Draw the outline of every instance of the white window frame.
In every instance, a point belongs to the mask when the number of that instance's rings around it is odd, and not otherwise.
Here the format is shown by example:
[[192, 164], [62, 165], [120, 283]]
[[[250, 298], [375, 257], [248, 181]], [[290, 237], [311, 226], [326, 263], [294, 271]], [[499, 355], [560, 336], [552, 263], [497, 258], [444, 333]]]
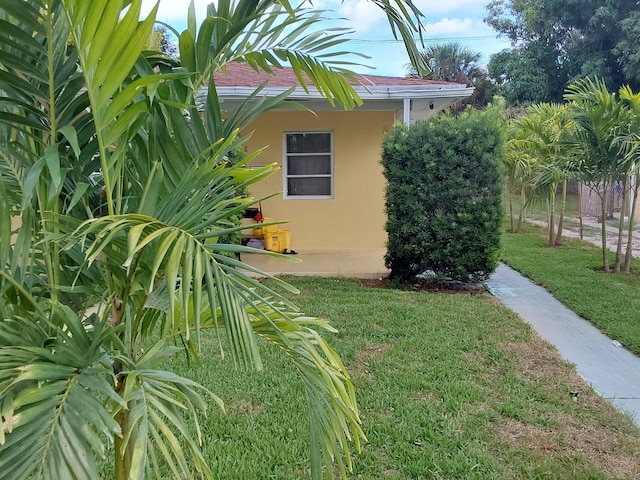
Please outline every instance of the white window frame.
[[[282, 163], [283, 179], [283, 198], [290, 200], [325, 200], [334, 198], [334, 176], [335, 172], [334, 157], [334, 133], [330, 130], [304, 130], [302, 131], [286, 131], [283, 135], [283, 159]], [[330, 174], [304, 175], [289, 175], [287, 171], [288, 167], [287, 136], [296, 134], [330, 134], [330, 152], [326, 153], [330, 155]], [[329, 195], [289, 195], [288, 190], [288, 179], [291, 178], [330, 178], [330, 187], [331, 191]], [[317, 152], [306, 154], [291, 154], [297, 156], [314, 155], [318, 154]]]

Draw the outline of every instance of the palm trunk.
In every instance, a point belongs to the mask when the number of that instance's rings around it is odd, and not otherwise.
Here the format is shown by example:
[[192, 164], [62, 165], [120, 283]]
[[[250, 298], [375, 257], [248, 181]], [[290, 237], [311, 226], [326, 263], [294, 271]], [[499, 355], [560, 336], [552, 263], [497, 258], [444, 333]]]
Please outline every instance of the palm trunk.
[[579, 235], [581, 240], [584, 240], [584, 225], [583, 221], [582, 200], [582, 191], [583, 185], [580, 181], [578, 188], [579, 218]]
[[555, 241], [556, 246], [562, 246], [562, 241], [563, 225], [566, 206], [567, 186], [567, 180], [564, 180], [562, 187], [562, 196], [560, 214], [558, 222], [557, 233]]
[[554, 216], [555, 204], [555, 191], [552, 191], [549, 198], [548, 202], [549, 214], [548, 226], [549, 232], [548, 243], [547, 247], [553, 247], [555, 244], [555, 220]]
[[628, 182], [626, 174], [622, 181], [622, 193], [621, 206], [619, 216], [618, 231], [616, 253], [614, 267], [614, 273], [620, 273], [621, 269], [622, 259], [622, 248], [624, 225], [624, 220], [626, 208], [627, 197], [628, 195], [627, 186]]
[[[122, 452], [123, 446], [123, 439], [118, 436], [116, 436], [114, 440], [115, 460], [114, 480], [127, 480], [127, 470], [124, 452]], [[124, 410], [118, 414], [117, 419], [121, 427], [121, 433], [124, 437], [126, 423]]]
[[[124, 448], [124, 438], [127, 428], [128, 416], [129, 410], [123, 408], [114, 417], [120, 427], [120, 435], [116, 435], [114, 441], [114, 455], [115, 459], [114, 466], [114, 480], [128, 480], [130, 465], [128, 465], [130, 461]], [[117, 395], [122, 395], [125, 388], [125, 378], [119, 378], [123, 368], [121, 361], [117, 360], [113, 366], [113, 371], [119, 382], [116, 388]]]
[[608, 258], [606, 228], [606, 209], [607, 197], [606, 199], [607, 189], [605, 184], [602, 192], [600, 192], [601, 210], [601, 241], [603, 261], [603, 269], [605, 273], [609, 273], [610, 271]]
[[635, 222], [636, 206], [637, 201], [638, 197], [638, 180], [636, 175], [634, 175], [634, 178], [632, 190], [632, 201], [631, 210], [629, 214], [628, 232], [628, 236], [625, 255], [624, 268], [624, 273], [629, 275], [633, 249], [633, 231]]
[[513, 203], [512, 198], [510, 193], [508, 193], [509, 199], [509, 207], [510, 227], [510, 233], [515, 233], [514, 227], [513, 208]]
[[525, 192], [524, 187], [521, 188], [520, 197], [520, 207], [518, 221], [516, 229], [516, 233], [520, 231], [522, 224], [524, 220], [524, 211], [526, 200]]

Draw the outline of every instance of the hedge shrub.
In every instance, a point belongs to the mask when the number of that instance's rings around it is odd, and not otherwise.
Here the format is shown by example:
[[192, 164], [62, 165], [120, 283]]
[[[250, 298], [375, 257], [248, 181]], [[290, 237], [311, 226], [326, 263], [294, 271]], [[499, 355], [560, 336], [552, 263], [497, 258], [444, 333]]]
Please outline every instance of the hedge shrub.
[[421, 274], [463, 281], [477, 281], [485, 279], [497, 266], [502, 212], [502, 186], [499, 169], [504, 139], [504, 106], [499, 102], [482, 111], [470, 109], [455, 117], [449, 114], [442, 114], [427, 122], [418, 122], [410, 127], [399, 126], [384, 138], [382, 161], [387, 182], [386, 200], [388, 244], [385, 261], [393, 279], [403, 282], [412, 282]]

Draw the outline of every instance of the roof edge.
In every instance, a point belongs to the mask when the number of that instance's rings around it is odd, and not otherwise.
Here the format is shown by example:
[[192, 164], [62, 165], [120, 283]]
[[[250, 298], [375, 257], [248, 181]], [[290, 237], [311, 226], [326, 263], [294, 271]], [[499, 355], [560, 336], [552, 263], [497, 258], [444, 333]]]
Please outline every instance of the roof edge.
[[[369, 86], [371, 87], [354, 86], [354, 89], [363, 101], [372, 100], [423, 99], [448, 98], [462, 99], [469, 96], [474, 92], [474, 87], [467, 87], [462, 84], [431, 84], [427, 85]], [[229, 87], [225, 86], [216, 88], [219, 99], [245, 99], [256, 91], [255, 87]], [[325, 99], [326, 97], [314, 88], [305, 89], [298, 87], [289, 95], [288, 99]], [[265, 96], [270, 97], [280, 95], [290, 89], [285, 87], [264, 87], [260, 93]]]

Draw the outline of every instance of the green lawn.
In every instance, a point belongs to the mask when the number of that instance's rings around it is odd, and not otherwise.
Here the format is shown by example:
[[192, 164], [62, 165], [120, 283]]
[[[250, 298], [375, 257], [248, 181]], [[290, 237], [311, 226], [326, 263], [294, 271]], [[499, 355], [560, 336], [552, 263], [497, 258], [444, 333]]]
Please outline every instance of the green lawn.
[[[601, 273], [602, 255], [598, 247], [576, 240], [565, 240], [565, 246], [557, 248], [548, 248], [544, 246], [546, 242], [546, 232], [542, 229], [526, 225], [522, 234], [513, 234], [505, 233], [502, 238], [502, 260], [514, 268], [544, 287], [565, 305], [593, 323], [609, 336], [640, 355], [640, 260], [634, 258], [631, 275]], [[611, 264], [615, 257], [611, 253]]]
[[[343, 358], [356, 386], [364, 429], [368, 439], [361, 454], [356, 455], [353, 479], [581, 479], [640, 478], [640, 432], [623, 416], [592, 392], [571, 368], [561, 361], [555, 352], [533, 335], [529, 327], [488, 295], [438, 294], [363, 287], [358, 281], [341, 279], [295, 278], [290, 280], [304, 292], [296, 300], [307, 313], [328, 318], [340, 331], [327, 337]], [[206, 334], [202, 366], [189, 366], [181, 356], [172, 360], [170, 367], [199, 381], [221, 396], [227, 405], [227, 415], [213, 410], [204, 425], [206, 455], [217, 479], [289, 479], [308, 478], [308, 449], [306, 409], [302, 385], [284, 357], [270, 348], [263, 348], [266, 367], [264, 372], [240, 372], [234, 369], [232, 359], [220, 360], [214, 334]], [[569, 391], [581, 389], [580, 402], [573, 402]]]
[[[541, 221], [545, 222], [548, 221], [548, 210], [546, 200], [542, 199], [536, 199], [527, 205], [525, 212], [525, 218], [529, 220]], [[578, 196], [569, 194], [567, 197], [565, 209], [565, 218], [569, 224], [578, 224], [579, 208]], [[520, 210], [520, 197], [517, 195], [511, 195], [506, 192], [503, 196], [503, 203], [505, 211], [508, 216], [509, 210], [509, 199], [511, 199], [514, 217], [514, 221], [516, 221]], [[556, 215], [559, 215], [561, 208], [560, 199], [558, 195], [556, 207]]]

